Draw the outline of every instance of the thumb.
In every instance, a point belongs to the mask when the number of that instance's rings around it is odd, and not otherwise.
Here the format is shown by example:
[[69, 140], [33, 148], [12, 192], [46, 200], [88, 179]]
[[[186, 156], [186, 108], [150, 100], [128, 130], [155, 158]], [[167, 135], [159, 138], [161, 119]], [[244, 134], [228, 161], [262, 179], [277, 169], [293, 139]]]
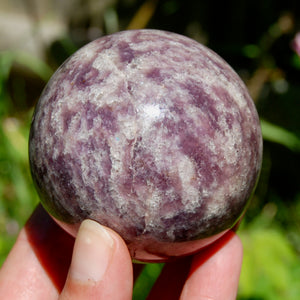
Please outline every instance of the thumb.
[[131, 259], [127, 248], [123, 240], [116, 233], [92, 220], [85, 220], [82, 223], [78, 232], [74, 247], [72, 260], [66, 282], [59, 300], [72, 299], [125, 299], [131, 299], [132, 295], [133, 275]]

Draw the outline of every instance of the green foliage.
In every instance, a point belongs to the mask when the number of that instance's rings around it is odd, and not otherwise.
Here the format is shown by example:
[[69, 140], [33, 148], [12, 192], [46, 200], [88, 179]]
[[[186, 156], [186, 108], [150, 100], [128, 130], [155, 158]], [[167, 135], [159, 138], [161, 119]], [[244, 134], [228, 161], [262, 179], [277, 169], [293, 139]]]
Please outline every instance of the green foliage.
[[[10, 114], [11, 110], [11, 100], [7, 92], [6, 85], [11, 68], [14, 62], [25, 62], [22, 57], [9, 52], [4, 52], [0, 54], [0, 142], [0, 203], [0, 266], [3, 262], [5, 257], [15, 241], [18, 230], [22, 227], [32, 211], [34, 206], [38, 203], [38, 198], [32, 183], [29, 169], [28, 158], [28, 141], [30, 122], [32, 109], [21, 116], [13, 116]], [[34, 71], [36, 71], [42, 76], [46, 76], [47, 72], [40, 67], [37, 59], [31, 59], [26, 61], [27, 66], [29, 61], [34, 62]]]
[[0, 258], [2, 263], [4, 256], [11, 246], [19, 229], [19, 226], [22, 226], [32, 210], [33, 205], [37, 203], [38, 199], [32, 185], [29, 170], [27, 154], [28, 124], [21, 123], [21, 121], [11, 117], [7, 117], [0, 120], [1, 124], [0, 135], [1, 142], [0, 153], [0, 195], [1, 199], [0, 204]]
[[257, 228], [253, 229], [249, 228], [247, 230], [243, 230], [240, 234], [244, 247], [244, 252], [243, 265], [240, 280], [239, 293], [240, 299], [264, 299], [280, 300], [281, 299], [298, 299], [300, 292], [299, 280], [300, 270], [299, 258], [297, 254], [282, 231], [274, 228]]
[[282, 145], [290, 149], [291, 151], [300, 152], [300, 138], [299, 138], [294, 134], [276, 125], [270, 123], [264, 120], [261, 120], [261, 125], [263, 136], [264, 139], [268, 141], [274, 142]]
[[133, 300], [142, 300], [146, 298], [155, 282], [155, 281], [161, 272], [164, 265], [165, 264], [159, 263], [156, 264], [154, 263], [150, 264], [147, 264], [138, 278], [135, 284], [133, 292]]

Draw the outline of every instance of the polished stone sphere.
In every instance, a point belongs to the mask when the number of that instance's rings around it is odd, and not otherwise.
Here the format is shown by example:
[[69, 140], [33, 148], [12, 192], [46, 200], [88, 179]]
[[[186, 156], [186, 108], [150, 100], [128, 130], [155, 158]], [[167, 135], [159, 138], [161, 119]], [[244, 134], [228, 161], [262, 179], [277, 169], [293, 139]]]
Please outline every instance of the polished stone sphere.
[[31, 127], [29, 151], [32, 176], [44, 207], [62, 227], [75, 236], [81, 221], [90, 218], [118, 232], [126, 242], [133, 259], [144, 261], [162, 261], [189, 254], [214, 241], [235, 225], [244, 211], [257, 182], [262, 160], [262, 139], [259, 120], [255, 106], [240, 78], [224, 60], [208, 48], [189, 38], [173, 33], [156, 30], [132, 30], [105, 36], [86, 45], [70, 57], [55, 73], [44, 90], [36, 107]]

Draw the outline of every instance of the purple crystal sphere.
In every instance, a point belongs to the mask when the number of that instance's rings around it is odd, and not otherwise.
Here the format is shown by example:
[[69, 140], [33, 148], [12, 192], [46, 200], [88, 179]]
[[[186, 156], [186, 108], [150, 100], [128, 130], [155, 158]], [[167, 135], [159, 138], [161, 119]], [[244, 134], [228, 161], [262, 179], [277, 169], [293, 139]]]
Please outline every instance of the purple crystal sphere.
[[54, 74], [42, 94], [35, 111], [30, 133], [29, 154], [32, 175], [43, 205], [59, 224], [74, 236], [82, 220], [89, 218], [113, 229], [123, 237], [133, 258], [142, 261], [164, 261], [171, 258], [192, 253], [212, 242], [231, 228], [243, 213], [257, 182], [262, 160], [262, 139], [259, 120], [255, 106], [240, 78], [225, 61], [209, 49], [193, 40], [177, 34], [156, 30], [135, 30], [121, 32], [100, 38], [83, 47], [68, 59]]

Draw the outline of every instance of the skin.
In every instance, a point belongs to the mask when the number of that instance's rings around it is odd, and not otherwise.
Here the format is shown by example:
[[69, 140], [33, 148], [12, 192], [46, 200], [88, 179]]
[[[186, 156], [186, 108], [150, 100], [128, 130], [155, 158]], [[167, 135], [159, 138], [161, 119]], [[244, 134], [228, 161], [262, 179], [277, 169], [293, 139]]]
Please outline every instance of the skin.
[[[131, 258], [125, 243], [117, 233], [93, 221], [87, 220], [82, 223], [75, 241], [52, 220], [40, 205], [39, 205], [20, 233], [16, 242], [0, 272], [0, 295], [5, 299], [31, 299], [44, 299], [46, 294], [47, 299], [121, 299], [128, 300], [132, 298], [132, 288], [135, 280], [142, 269], [144, 265], [132, 264]], [[242, 259], [242, 247], [240, 239], [233, 231], [229, 232], [213, 244], [192, 256], [183, 258], [171, 263], [166, 264], [160, 276], [153, 287], [148, 299], [212, 300], [223, 299], [235, 299], [237, 291]]]

